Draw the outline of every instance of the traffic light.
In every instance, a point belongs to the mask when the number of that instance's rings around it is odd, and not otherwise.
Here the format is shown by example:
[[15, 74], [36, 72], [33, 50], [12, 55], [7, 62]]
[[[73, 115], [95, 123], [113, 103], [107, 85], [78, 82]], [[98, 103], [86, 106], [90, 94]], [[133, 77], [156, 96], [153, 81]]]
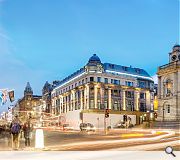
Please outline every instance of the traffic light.
[[126, 122], [127, 122], [127, 115], [123, 115], [123, 121]]
[[105, 112], [105, 118], [108, 118], [109, 116], [109, 109], [106, 109]]

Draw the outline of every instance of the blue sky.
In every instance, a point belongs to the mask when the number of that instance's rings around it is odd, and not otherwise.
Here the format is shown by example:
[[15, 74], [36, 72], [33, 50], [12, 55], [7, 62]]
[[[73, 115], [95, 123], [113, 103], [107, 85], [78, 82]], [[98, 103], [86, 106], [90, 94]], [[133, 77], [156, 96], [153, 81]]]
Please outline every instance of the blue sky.
[[179, 0], [0, 0], [0, 78], [0, 88], [4, 88], [15, 89], [16, 99], [21, 97], [27, 81], [29, 81], [33, 89], [35, 94], [41, 94], [42, 87], [46, 80], [50, 81], [58, 79], [59, 80], [70, 74], [86, 64], [90, 56], [95, 53], [100, 57], [102, 62], [107, 62], [129, 66], [144, 68], [152, 76], [156, 74], [158, 66], [168, 63], [168, 54], [171, 50], [173, 45], [177, 42], [179, 37]]

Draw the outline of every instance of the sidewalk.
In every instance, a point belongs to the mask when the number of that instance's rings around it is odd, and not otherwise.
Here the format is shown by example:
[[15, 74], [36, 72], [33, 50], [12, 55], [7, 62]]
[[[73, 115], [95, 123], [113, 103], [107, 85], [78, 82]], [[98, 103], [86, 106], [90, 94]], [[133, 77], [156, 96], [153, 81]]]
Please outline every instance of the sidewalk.
[[[15, 151], [13, 150], [11, 144], [12, 146], [12, 142], [10, 138], [9, 140], [6, 136], [5, 138], [0, 138], [0, 151]], [[24, 138], [20, 138], [20, 145], [19, 150], [22, 151], [30, 151], [34, 150], [34, 147], [25, 147], [25, 143], [24, 145], [25, 141]], [[34, 146], [34, 140], [33, 138], [31, 145], [32, 146]]]

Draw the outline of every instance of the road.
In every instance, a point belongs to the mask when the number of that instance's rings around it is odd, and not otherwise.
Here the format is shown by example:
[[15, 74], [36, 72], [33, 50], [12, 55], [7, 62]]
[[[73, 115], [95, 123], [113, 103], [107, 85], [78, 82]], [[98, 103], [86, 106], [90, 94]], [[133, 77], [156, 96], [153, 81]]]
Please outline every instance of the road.
[[[76, 131], [70, 131], [72, 132], [64, 131], [66, 132], [60, 131], [52, 131], [45, 130], [44, 133], [45, 148], [42, 150], [49, 151], [104, 151], [102, 150], [117, 151], [136, 151], [163, 150], [167, 146], [175, 146], [176, 150], [180, 150], [180, 134], [178, 130], [152, 130], [130, 129], [126, 130], [123, 129], [119, 130], [110, 130], [106, 136], [103, 131], [93, 133], [93, 132], [88, 133], [84, 133]], [[0, 151], [12, 150], [8, 145], [8, 138], [0, 138]], [[31, 147], [27, 149], [24, 145], [24, 140], [22, 137], [20, 145], [20, 150], [25, 150], [29, 151], [30, 150], [34, 151], [35, 141], [33, 138]]]

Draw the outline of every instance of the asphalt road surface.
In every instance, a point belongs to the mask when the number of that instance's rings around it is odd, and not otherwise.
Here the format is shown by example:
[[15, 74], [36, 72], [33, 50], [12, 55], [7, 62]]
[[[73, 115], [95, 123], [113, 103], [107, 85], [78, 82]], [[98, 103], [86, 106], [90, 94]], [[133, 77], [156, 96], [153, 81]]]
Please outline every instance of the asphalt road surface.
[[[45, 147], [42, 151], [102, 151], [106, 150], [113, 151], [143, 151], [164, 150], [165, 147], [170, 145], [175, 147], [175, 149], [180, 151], [180, 134], [178, 130], [152, 130], [130, 129], [126, 130], [122, 129], [120, 130], [111, 130], [106, 136], [103, 131], [97, 132], [88, 132], [90, 133], [85, 132], [71, 131], [60, 131], [44, 130], [44, 141]], [[32, 139], [31, 147], [25, 147], [24, 142], [23, 136], [20, 141], [20, 146], [19, 151], [38, 151], [34, 148], [35, 144], [35, 138]], [[0, 150], [5, 151], [12, 150], [8, 143], [9, 139], [1, 136], [0, 143]]]

